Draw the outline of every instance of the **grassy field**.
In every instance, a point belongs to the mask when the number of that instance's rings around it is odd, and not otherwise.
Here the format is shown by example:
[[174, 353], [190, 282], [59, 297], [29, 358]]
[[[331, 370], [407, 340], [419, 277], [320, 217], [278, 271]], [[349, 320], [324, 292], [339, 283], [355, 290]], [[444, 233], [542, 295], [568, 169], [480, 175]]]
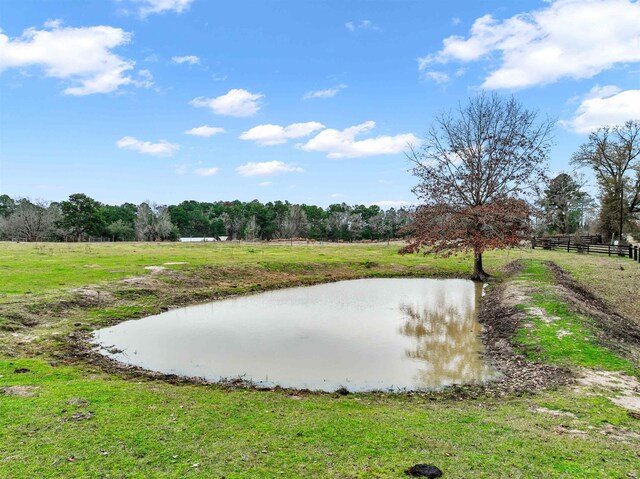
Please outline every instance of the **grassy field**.
[[[450, 478], [487, 477], [640, 477], [640, 421], [609, 399], [615, 393], [596, 387], [574, 385], [525, 395], [474, 399], [412, 395], [364, 394], [339, 395], [229, 389], [213, 385], [174, 384], [107, 372], [93, 365], [66, 357], [68, 333], [85, 332], [126, 319], [157, 312], [164, 308], [285, 286], [360, 277], [391, 276], [463, 277], [470, 274], [471, 263], [468, 257], [439, 258], [397, 255], [397, 245], [326, 245], [180, 244], [0, 244], [0, 389], [0, 478], [133, 478], [164, 477], [266, 478], [279, 477], [379, 478], [404, 477], [403, 470], [419, 461], [435, 464]], [[526, 285], [533, 292], [521, 309], [538, 308], [559, 319], [551, 327], [532, 316], [531, 326], [518, 332], [518, 346], [531, 361], [541, 361], [581, 371], [625, 371], [629, 377], [637, 377], [639, 366], [594, 341], [595, 322], [569, 308], [554, 289], [554, 280], [543, 261], [554, 261], [614, 309], [640, 324], [640, 303], [637, 299], [640, 265], [624, 259], [527, 250], [487, 253], [485, 268], [500, 279]], [[524, 269], [514, 278], [508, 278], [501, 268], [513, 260], [524, 260]], [[558, 328], [571, 333], [569, 341], [558, 339]], [[147, 270], [148, 266], [164, 266], [167, 271]]]

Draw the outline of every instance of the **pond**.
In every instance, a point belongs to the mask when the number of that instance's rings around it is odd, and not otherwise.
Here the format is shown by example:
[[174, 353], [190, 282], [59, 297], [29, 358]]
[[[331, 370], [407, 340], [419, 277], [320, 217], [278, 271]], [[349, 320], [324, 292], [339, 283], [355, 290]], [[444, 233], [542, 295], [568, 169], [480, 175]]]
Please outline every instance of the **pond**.
[[164, 373], [201, 377], [214, 381], [240, 378], [260, 385], [329, 391], [344, 387], [351, 391], [392, 390], [426, 390], [454, 384], [478, 383], [493, 379], [499, 374], [482, 359], [481, 325], [477, 321], [478, 304], [482, 293], [482, 285], [467, 280], [409, 279], [361, 279], [273, 291], [178, 309], [141, 319], [128, 321], [94, 333], [94, 340], [102, 353], [119, 361]]

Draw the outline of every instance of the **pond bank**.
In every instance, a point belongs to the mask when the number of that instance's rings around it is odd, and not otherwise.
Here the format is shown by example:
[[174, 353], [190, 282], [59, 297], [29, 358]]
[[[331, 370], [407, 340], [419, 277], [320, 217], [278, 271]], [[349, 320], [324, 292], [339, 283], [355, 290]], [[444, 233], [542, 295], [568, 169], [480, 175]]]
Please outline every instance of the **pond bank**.
[[[571, 363], [551, 364], [547, 361], [528, 358], [526, 348], [518, 338], [518, 334], [534, 316], [544, 322], [548, 320], [545, 311], [538, 307], [532, 306], [542, 284], [534, 283], [522, 272], [523, 266], [521, 262], [512, 262], [504, 269], [504, 279], [493, 283], [482, 301], [478, 320], [484, 325], [482, 336], [487, 361], [495, 366], [504, 375], [499, 379], [480, 385], [461, 385], [428, 391], [406, 391], [401, 393], [411, 396], [417, 395], [436, 399], [498, 397], [513, 395], [533, 394], [545, 389], [552, 389], [575, 382], [576, 372], [572, 372]], [[246, 388], [258, 390], [281, 390], [293, 394], [327, 394], [322, 392], [262, 386], [240, 379], [235, 379], [212, 383], [201, 378], [159, 373], [115, 361], [97, 352], [92, 344], [88, 333], [71, 333], [67, 339], [67, 359], [74, 361], [78, 360], [98, 366], [103, 370], [133, 378], [167, 381], [173, 384], [214, 384], [226, 389]], [[586, 308], [603, 318], [615, 318], [605, 305], [583, 295], [572, 295], [574, 308]], [[554, 264], [547, 264], [553, 273], [567, 285], [554, 285], [555, 290], [566, 296], [577, 287], [575, 283], [568, 283], [568, 276]], [[611, 344], [616, 338], [598, 329], [601, 338]], [[345, 279], [334, 276], [329, 281]], [[627, 348], [634, 343], [627, 340]], [[632, 337], [634, 330], [630, 329]]]

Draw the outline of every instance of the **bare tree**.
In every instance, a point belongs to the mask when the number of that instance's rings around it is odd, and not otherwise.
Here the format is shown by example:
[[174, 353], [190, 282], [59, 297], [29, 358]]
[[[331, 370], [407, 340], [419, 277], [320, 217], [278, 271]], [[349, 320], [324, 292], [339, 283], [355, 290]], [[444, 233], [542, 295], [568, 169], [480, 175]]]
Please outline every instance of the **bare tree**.
[[307, 217], [301, 206], [297, 205], [290, 205], [282, 223], [282, 232], [293, 244], [293, 238], [305, 235], [308, 229], [308, 224]]
[[512, 97], [505, 99], [497, 95], [483, 93], [471, 99], [467, 105], [459, 105], [456, 111], [437, 115], [420, 150], [412, 147], [408, 156], [414, 163], [413, 173], [420, 181], [413, 191], [424, 202], [416, 211], [409, 244], [402, 249], [403, 253], [415, 252], [451, 254], [460, 251], [474, 251], [474, 280], [486, 280], [489, 275], [483, 270], [482, 255], [484, 251], [518, 244], [528, 231], [529, 204], [520, 198], [526, 191], [527, 185], [543, 177], [550, 144], [553, 120], [538, 121], [536, 112], [526, 109]]
[[139, 241], [163, 241], [171, 238], [175, 230], [175, 226], [172, 224], [169, 213], [167, 208], [153, 203], [144, 202], [138, 206], [135, 226], [136, 236]]
[[607, 236], [617, 231], [621, 240], [625, 222], [636, 219], [640, 213], [640, 120], [632, 120], [616, 126], [604, 126], [591, 133], [588, 139], [572, 157], [572, 163], [582, 167], [590, 167], [594, 172], [601, 192], [601, 211], [600, 215], [601, 227]]
[[47, 202], [40, 200], [31, 201], [30, 199], [24, 198], [17, 201], [17, 205], [13, 211], [2, 223], [2, 235], [8, 239], [16, 239], [30, 242], [35, 241], [40, 241], [52, 235], [55, 230], [55, 225], [60, 216], [60, 213], [57, 207], [51, 205]]
[[351, 213], [348, 217], [348, 229], [350, 242], [357, 238], [362, 232], [364, 228], [365, 223], [361, 215], [356, 213]]

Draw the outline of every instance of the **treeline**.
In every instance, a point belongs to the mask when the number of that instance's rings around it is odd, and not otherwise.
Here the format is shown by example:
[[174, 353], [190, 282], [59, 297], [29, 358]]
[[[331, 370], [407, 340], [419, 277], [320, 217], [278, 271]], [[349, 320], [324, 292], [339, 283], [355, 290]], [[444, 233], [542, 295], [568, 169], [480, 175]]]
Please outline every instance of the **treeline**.
[[250, 202], [232, 201], [205, 202], [185, 201], [177, 205], [158, 205], [154, 203], [111, 205], [103, 204], [83, 194], [73, 194], [68, 200], [60, 202], [35, 201], [27, 198], [12, 198], [7, 195], [0, 195], [0, 239], [26, 241], [83, 241], [92, 240], [115, 241], [175, 241], [182, 237], [208, 237], [231, 240], [267, 240], [299, 238], [323, 241], [387, 240], [400, 237], [401, 231], [412, 219], [411, 211], [405, 208], [384, 210], [377, 206], [334, 204], [326, 208], [313, 205], [295, 204], [280, 201], [263, 203], [256, 200]]
[[585, 178], [577, 171], [570, 174], [562, 173], [544, 184], [539, 192], [538, 204], [543, 212], [542, 217], [538, 224], [538, 233], [571, 234], [578, 232], [588, 234], [600, 233], [609, 241], [616, 239], [624, 240], [627, 234], [640, 235], [640, 120], [632, 120], [620, 125], [600, 127], [589, 134], [588, 140], [572, 155], [571, 165], [590, 171], [596, 181], [598, 188], [597, 198], [593, 198], [584, 191]]

